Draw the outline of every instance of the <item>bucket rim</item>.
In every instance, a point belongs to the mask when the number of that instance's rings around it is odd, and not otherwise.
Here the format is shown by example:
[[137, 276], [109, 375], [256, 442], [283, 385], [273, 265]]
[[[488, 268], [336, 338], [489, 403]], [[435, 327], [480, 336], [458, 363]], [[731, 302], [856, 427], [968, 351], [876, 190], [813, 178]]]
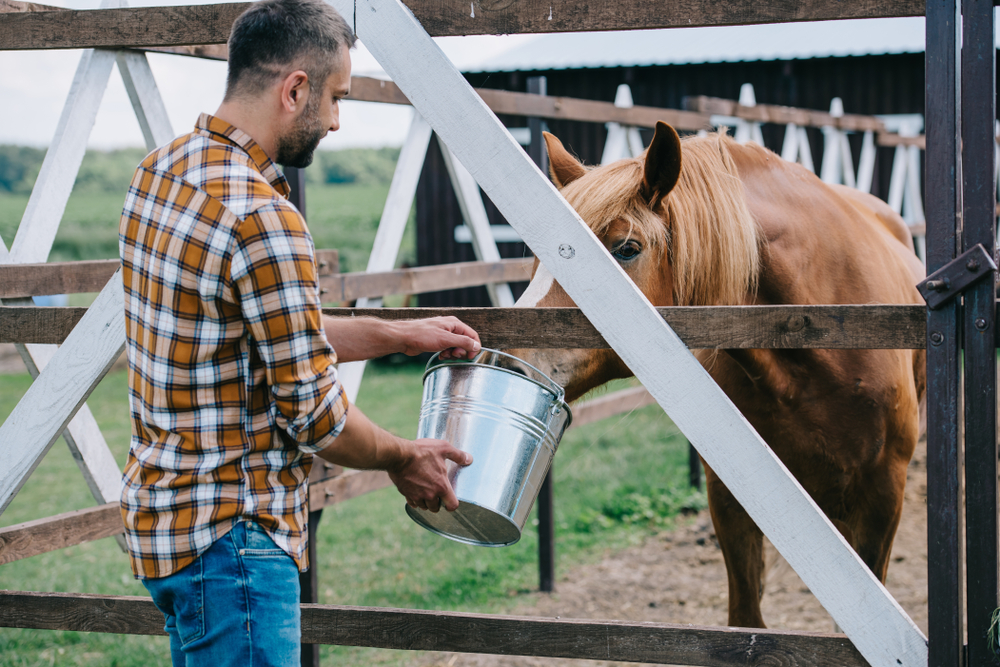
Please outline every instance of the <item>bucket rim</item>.
[[[427, 363], [422, 378], [422, 385], [430, 373], [440, 368], [452, 366], [474, 366], [499, 371], [530, 382], [554, 394], [554, 402], [568, 412], [567, 428], [572, 421], [572, 411], [569, 405], [565, 400], [565, 389], [546, 374], [527, 362], [513, 355], [496, 349], [483, 347], [473, 359], [459, 359], [445, 360], [439, 358], [440, 352], [434, 353]], [[524, 374], [503, 367], [477, 362], [485, 353], [490, 353], [513, 359], [534, 371], [548, 382], [548, 386], [537, 380]]]

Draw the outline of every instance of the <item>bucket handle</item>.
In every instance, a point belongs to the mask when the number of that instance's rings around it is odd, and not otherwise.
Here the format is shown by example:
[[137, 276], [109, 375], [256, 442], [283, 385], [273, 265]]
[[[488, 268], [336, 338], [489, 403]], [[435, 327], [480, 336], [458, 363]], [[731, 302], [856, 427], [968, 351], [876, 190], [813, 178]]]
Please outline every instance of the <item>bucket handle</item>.
[[496, 349], [483, 347], [473, 359], [464, 359], [446, 360], [440, 359], [440, 351], [433, 354], [426, 365], [424, 375], [426, 376], [435, 365], [470, 364], [499, 370], [513, 374], [518, 374], [511, 370], [490, 364], [482, 363], [478, 361], [486, 354], [499, 355], [513, 360], [537, 373], [545, 382], [541, 382], [525, 375], [524, 377], [550, 389], [556, 396], [553, 408], [553, 414], [558, 414], [564, 401], [565, 392], [564, 388], [534, 366], [514, 356]]

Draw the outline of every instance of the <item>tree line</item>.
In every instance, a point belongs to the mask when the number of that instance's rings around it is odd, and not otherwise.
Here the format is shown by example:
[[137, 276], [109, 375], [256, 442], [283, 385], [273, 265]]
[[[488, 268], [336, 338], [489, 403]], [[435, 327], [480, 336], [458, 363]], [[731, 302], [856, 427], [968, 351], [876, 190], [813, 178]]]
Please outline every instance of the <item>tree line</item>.
[[[314, 184], [362, 184], [367, 185], [387, 183], [391, 180], [400, 149], [393, 147], [381, 148], [356, 148], [333, 151], [317, 151], [313, 164], [307, 170], [307, 182]], [[146, 150], [138, 148], [127, 148], [109, 151], [87, 150], [74, 186], [77, 190], [123, 193], [130, 182], [135, 169], [145, 156]], [[46, 149], [13, 145], [0, 145], [0, 193], [29, 194], [36, 179], [45, 155]]]

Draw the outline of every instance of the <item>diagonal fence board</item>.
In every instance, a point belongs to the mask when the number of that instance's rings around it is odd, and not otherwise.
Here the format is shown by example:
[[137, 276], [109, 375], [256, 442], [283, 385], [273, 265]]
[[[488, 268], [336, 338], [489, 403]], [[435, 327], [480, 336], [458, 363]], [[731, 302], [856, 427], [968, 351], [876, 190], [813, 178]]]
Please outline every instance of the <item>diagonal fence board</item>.
[[[356, 16], [356, 32], [394, 81], [468, 169], [515, 229], [694, 445], [760, 527], [874, 667], [924, 667], [927, 663], [927, 640], [702, 367], [570, 207], [516, 143], [404, 5], [397, 0], [335, 0], [331, 3], [346, 16]], [[627, 323], [618, 314], [629, 312]]]
[[[663, 307], [655, 309], [690, 349], [924, 349], [926, 342], [925, 309], [919, 306], [897, 305], [869, 306], [735, 306]], [[455, 316], [477, 330], [485, 346], [497, 348], [568, 348], [607, 349], [610, 344], [578, 308], [486, 308], [323, 308], [324, 315], [349, 317], [369, 317], [398, 320], [445, 316]], [[31, 341], [50, 343], [61, 343], [86, 312], [86, 308], [0, 307], [0, 342]]]
[[[451, 612], [302, 604], [302, 643], [520, 656], [532, 656], [724, 667], [779, 664], [791, 667], [867, 667], [866, 661], [843, 635], [687, 625], [521, 617]], [[0, 627], [32, 628], [143, 635], [164, 635], [162, 616], [150, 599], [142, 597], [0, 591]]]
[[0, 428], [0, 514], [4, 510], [48, 450], [63, 431], [94, 388], [124, 349], [125, 337], [124, 291], [120, 275], [116, 273], [34, 382]]
[[[593, 31], [755, 24], [861, 18], [924, 16], [925, 4], [919, 0], [802, 0], [798, 2], [765, 3], [754, 0], [738, 0], [722, 3], [711, 0], [688, 0], [682, 3], [650, 2], [646, 0], [523, 0], [519, 2], [408, 0], [407, 6], [432, 36]], [[0, 23], [0, 42], [6, 50], [99, 47], [171, 46], [226, 43], [234, 19], [248, 7], [247, 3], [49, 12], [24, 12], [5, 14]], [[343, 15], [351, 20], [353, 7]]]

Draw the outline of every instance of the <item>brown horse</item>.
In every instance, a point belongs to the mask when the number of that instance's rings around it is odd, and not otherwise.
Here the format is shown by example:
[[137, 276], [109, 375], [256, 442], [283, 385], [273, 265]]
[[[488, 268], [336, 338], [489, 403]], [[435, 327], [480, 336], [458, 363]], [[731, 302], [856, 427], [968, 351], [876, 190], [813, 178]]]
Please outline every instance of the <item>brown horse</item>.
[[[914, 286], [924, 274], [905, 224], [882, 200], [844, 187], [825, 184], [812, 173], [757, 145], [738, 145], [723, 133], [680, 140], [672, 127], [660, 122], [645, 156], [586, 169], [551, 135], [546, 135], [553, 181], [653, 305], [852, 304], [920, 304], [921, 298]], [[902, 350], [733, 350], [696, 350], [701, 363], [828, 516], [876, 576], [884, 582], [891, 546], [901, 513], [906, 470], [919, 434], [919, 414], [925, 383], [924, 351]], [[709, 504], [729, 579], [729, 626], [765, 627], [759, 605], [763, 587], [763, 534], [713, 471], [706, 466]], [[610, 379], [633, 375], [612, 350], [512, 350], [565, 386], [570, 401]], [[523, 307], [573, 306], [573, 301], [537, 261], [531, 284], [517, 304]]]

